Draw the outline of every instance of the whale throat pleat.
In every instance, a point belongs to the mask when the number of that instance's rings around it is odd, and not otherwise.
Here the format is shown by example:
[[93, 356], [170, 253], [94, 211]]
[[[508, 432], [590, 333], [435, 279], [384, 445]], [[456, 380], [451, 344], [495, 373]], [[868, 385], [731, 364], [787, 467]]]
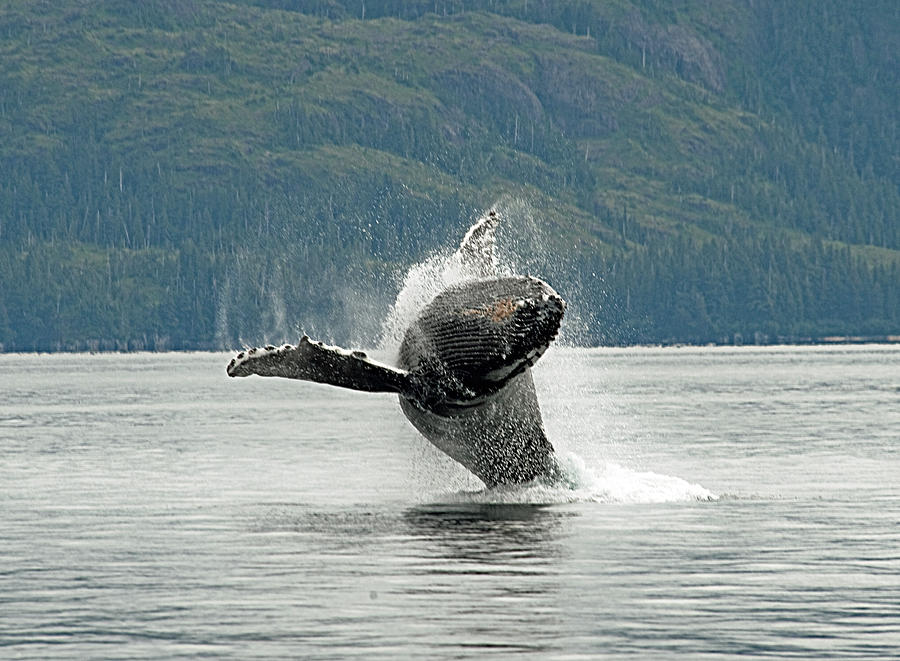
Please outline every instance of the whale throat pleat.
[[536, 361], [557, 334], [564, 307], [562, 300], [543, 282], [525, 275], [485, 280], [475, 280], [446, 290], [429, 304], [409, 330], [400, 351], [401, 364], [411, 370], [425, 355], [437, 361], [468, 387], [476, 391], [495, 388]]

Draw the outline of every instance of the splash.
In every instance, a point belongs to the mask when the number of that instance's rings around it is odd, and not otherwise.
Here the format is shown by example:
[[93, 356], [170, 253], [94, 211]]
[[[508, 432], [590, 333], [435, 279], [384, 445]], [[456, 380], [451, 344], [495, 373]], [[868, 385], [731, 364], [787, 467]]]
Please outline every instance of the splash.
[[595, 502], [612, 503], [656, 503], [717, 500], [718, 496], [700, 485], [691, 483], [679, 477], [665, 475], [649, 471], [637, 471], [613, 462], [606, 462], [602, 468], [597, 469], [589, 467], [582, 459], [573, 453], [568, 453], [559, 458], [563, 473], [570, 481], [568, 485], [572, 491], [583, 499]]
[[216, 295], [215, 322], [215, 345], [220, 348], [239, 346], [251, 346], [255, 343], [281, 342], [294, 334], [288, 302], [291, 297], [291, 282], [290, 275], [284, 265], [285, 258], [268, 254], [258, 255], [249, 248], [236, 248], [233, 252]]
[[[494, 206], [473, 224], [466, 234], [457, 250], [451, 254], [437, 253], [410, 268], [406, 274], [396, 300], [383, 324], [379, 350], [395, 357], [406, 330], [422, 309], [442, 291], [451, 285], [502, 273], [496, 251], [496, 230], [502, 218]], [[484, 254], [491, 257], [486, 263], [483, 258]]]
[[461, 491], [437, 496], [437, 501], [453, 503], [500, 504], [558, 504], [582, 502], [590, 502], [612, 504], [646, 504], [712, 501], [718, 500], [719, 496], [705, 488], [677, 477], [664, 475], [649, 471], [637, 471], [609, 461], [600, 466], [589, 467], [580, 456], [570, 452], [559, 454], [560, 475], [553, 481], [549, 482], [539, 480], [534, 483], [473, 491]]
[[[499, 200], [471, 226], [455, 252], [438, 252], [411, 267], [403, 278], [399, 293], [382, 327], [380, 351], [386, 356], [395, 357], [406, 330], [426, 305], [446, 287], [473, 279], [519, 272], [535, 262], [535, 251], [547, 242], [541, 240], [538, 222], [530, 205], [522, 200], [505, 197]], [[560, 471], [552, 481], [537, 481], [530, 484], [471, 491], [462, 484], [457, 492], [437, 496], [438, 500], [452, 503], [521, 504], [588, 502], [609, 503], [662, 503], [718, 500], [718, 496], [701, 486], [673, 476], [631, 469], [614, 462], [598, 463], [590, 466], [577, 454], [559, 451], [566, 444], [550, 436], [556, 449]], [[514, 235], [504, 234], [504, 246], [497, 248], [497, 229], [511, 219], [520, 231]], [[424, 461], [429, 482], [433, 482], [438, 465], [451, 460], [441, 455], [433, 461]], [[556, 430], [570, 438], [572, 429]], [[568, 383], [577, 388], [585, 386]]]

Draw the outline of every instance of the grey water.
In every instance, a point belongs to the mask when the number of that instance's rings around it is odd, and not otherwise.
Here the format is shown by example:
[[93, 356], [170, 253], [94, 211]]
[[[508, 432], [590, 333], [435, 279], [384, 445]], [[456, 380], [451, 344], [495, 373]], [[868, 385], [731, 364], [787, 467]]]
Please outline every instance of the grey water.
[[565, 468], [568, 483], [489, 491], [426, 443], [403, 418], [395, 398], [275, 379], [228, 380], [223, 354], [0, 355], [0, 657], [16, 659], [162, 658], [446, 659], [749, 658], [897, 658], [900, 654], [900, 346], [838, 346], [834, 347], [551, 349], [534, 371], [547, 429]]

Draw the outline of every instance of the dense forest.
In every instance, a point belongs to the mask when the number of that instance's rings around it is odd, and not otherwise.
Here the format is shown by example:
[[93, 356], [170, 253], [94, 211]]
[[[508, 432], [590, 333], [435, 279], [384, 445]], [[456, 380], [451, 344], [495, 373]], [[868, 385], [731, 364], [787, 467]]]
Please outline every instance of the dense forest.
[[408, 266], [455, 245], [478, 214], [495, 205], [506, 218], [500, 239], [505, 261], [546, 278], [571, 304], [565, 337], [580, 344], [809, 341], [837, 335], [900, 336], [900, 5], [893, 1], [660, 0], [230, 0], [149, 0], [130, 4], [110, 0], [6, 1], [0, 16], [0, 350], [212, 349], [293, 338], [299, 328], [326, 341], [372, 345]]

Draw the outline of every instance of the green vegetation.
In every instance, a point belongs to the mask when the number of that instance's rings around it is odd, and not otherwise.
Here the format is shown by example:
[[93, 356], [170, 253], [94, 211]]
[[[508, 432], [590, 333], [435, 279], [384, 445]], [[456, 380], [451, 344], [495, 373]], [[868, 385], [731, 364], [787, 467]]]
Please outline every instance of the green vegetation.
[[510, 218], [503, 238], [518, 266], [543, 275], [571, 302], [570, 337], [588, 343], [689, 342], [900, 334], [900, 167], [896, 109], [900, 106], [900, 9], [888, 0], [780, 3], [775, 0], [702, 2], [482, 0], [231, 0], [64, 1], [48, 3], [9, 0], [0, 11], [0, 344], [4, 350], [212, 348], [291, 337], [297, 324], [326, 340], [371, 343], [405, 267], [455, 242], [480, 210], [498, 202]]

